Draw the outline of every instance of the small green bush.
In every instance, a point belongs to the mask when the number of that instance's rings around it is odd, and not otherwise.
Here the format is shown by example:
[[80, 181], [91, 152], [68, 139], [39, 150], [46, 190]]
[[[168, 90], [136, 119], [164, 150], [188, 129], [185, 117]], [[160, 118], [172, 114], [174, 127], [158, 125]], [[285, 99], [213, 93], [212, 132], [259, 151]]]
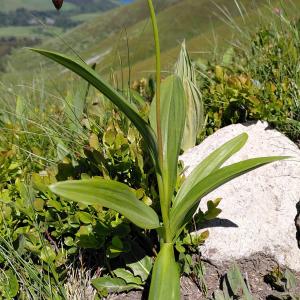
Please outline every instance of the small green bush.
[[220, 62], [208, 63], [203, 71], [207, 76], [200, 80], [201, 89], [207, 112], [207, 121], [206, 136], [227, 125], [243, 122], [261, 120], [267, 121], [272, 126], [278, 129], [296, 141], [300, 139], [300, 124], [299, 79], [300, 44], [298, 27], [289, 21], [288, 24], [283, 24], [281, 28], [275, 25], [261, 28], [255, 35], [251, 36], [251, 41], [247, 51], [233, 48], [229, 48]]

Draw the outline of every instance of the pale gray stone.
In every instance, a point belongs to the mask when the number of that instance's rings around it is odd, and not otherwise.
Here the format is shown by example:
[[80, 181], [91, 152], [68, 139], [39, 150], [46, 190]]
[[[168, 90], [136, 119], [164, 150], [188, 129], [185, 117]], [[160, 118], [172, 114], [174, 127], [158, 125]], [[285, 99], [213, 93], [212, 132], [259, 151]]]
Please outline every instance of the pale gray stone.
[[225, 184], [202, 199], [200, 205], [202, 210], [206, 210], [206, 201], [221, 197], [222, 199], [220, 206], [222, 212], [216, 221], [210, 223], [213, 227], [209, 229], [210, 235], [205, 244], [201, 249], [203, 255], [215, 262], [219, 262], [248, 257], [258, 252], [263, 252], [275, 258], [279, 263], [300, 272], [300, 252], [296, 238], [297, 232], [295, 221], [297, 210], [296, 206], [300, 199], [300, 150], [292, 141], [278, 131], [268, 128], [268, 124], [264, 122], [258, 122], [254, 124], [239, 124], [228, 126], [219, 130], [207, 138], [202, 143], [183, 154], [181, 158], [187, 168], [186, 175], [190, 173], [207, 155], [227, 141], [243, 132], [247, 133], [249, 137], [247, 144], [236, 154], [225, 163], [226, 165], [246, 159], [262, 156], [281, 155], [294, 157], [287, 160], [273, 163], [262, 167], [241, 176]]

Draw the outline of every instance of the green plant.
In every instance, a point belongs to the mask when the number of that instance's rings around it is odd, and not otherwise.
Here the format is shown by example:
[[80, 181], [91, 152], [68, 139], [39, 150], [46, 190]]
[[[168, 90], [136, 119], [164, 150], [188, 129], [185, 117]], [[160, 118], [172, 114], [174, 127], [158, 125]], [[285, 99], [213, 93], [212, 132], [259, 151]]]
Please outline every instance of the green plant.
[[293, 273], [289, 270], [287, 268], [284, 272], [279, 266], [277, 266], [268, 274], [264, 277], [266, 283], [267, 283], [272, 287], [273, 291], [269, 297], [272, 299], [285, 300], [298, 300], [300, 299], [300, 295], [295, 292], [295, 291], [297, 287], [297, 279]]
[[94, 206], [100, 205], [115, 210], [139, 227], [145, 230], [156, 229], [160, 240], [160, 250], [157, 256], [153, 267], [149, 298], [154, 300], [169, 299], [180, 299], [180, 272], [175, 258], [174, 245], [185, 226], [191, 219], [201, 198], [208, 193], [224, 183], [244, 173], [266, 164], [286, 157], [264, 157], [246, 160], [226, 167], [221, 167], [226, 160], [243, 147], [247, 140], [247, 134], [242, 134], [226, 143], [207, 157], [191, 174], [184, 182], [176, 194], [175, 190], [178, 173], [178, 161], [186, 118], [186, 102], [184, 89], [181, 80], [175, 75], [166, 78], [160, 86], [160, 57], [158, 31], [152, 1], [148, 0], [154, 32], [156, 48], [157, 71], [155, 109], [155, 117], [150, 126], [143, 118], [132, 104], [127, 101], [124, 97], [109, 85], [103, 81], [95, 71], [83, 62], [58, 53], [39, 49], [31, 49], [55, 61], [76, 73], [101, 92], [127, 116], [140, 133], [143, 138], [151, 157], [156, 176], [159, 193], [160, 209], [161, 215], [138, 199], [132, 189], [123, 183], [112, 180], [97, 178], [59, 182], [50, 186], [51, 190], [63, 198], [84, 204]]
[[299, 125], [300, 110], [299, 99], [299, 73], [297, 67], [300, 46], [299, 29], [294, 21], [289, 21], [283, 12], [280, 16], [276, 16], [272, 22], [265, 25], [261, 25], [255, 34], [243, 30], [249, 42], [243, 44], [247, 47], [230, 47], [221, 58], [214, 62], [210, 61], [207, 65], [199, 65], [199, 71], [204, 75], [198, 78], [207, 112], [207, 124], [206, 131], [207, 135], [222, 127], [232, 124], [258, 120], [265, 120], [273, 127], [279, 130], [296, 142], [298, 141], [300, 136]]
[[222, 284], [222, 290], [215, 291], [214, 294], [214, 300], [228, 300], [235, 299], [252, 300], [254, 299], [250, 292], [248, 287], [242, 274], [239, 268], [235, 263], [229, 270], [225, 276], [224, 276]]
[[181, 78], [185, 92], [186, 103], [187, 113], [185, 125], [182, 142], [181, 146], [183, 150], [186, 150], [194, 146], [195, 146], [198, 136], [205, 127], [205, 123], [204, 104], [202, 99], [202, 95], [197, 86], [196, 73], [196, 68], [192, 63], [187, 51], [186, 46], [184, 41], [181, 47], [181, 51], [178, 59], [176, 64], [175, 73], [177, 75]]

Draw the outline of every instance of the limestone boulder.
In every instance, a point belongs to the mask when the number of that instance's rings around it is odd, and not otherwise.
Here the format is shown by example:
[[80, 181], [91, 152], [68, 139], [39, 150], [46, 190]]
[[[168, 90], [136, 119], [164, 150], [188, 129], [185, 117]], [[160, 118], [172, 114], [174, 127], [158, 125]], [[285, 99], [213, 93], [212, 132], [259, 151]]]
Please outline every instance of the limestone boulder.
[[262, 156], [271, 156], [276, 155], [291, 156], [292, 158], [267, 165], [243, 175], [225, 184], [202, 199], [200, 203], [200, 208], [206, 211], [206, 201], [218, 198], [222, 198], [220, 205], [222, 212], [217, 219], [208, 224], [210, 235], [205, 244], [201, 249], [203, 256], [217, 263], [223, 261], [234, 260], [248, 257], [256, 253], [262, 252], [275, 258], [277, 262], [299, 272], [300, 268], [300, 249], [298, 249], [296, 220], [297, 212], [297, 205], [300, 199], [300, 150], [292, 141], [278, 131], [269, 128], [267, 123], [263, 122], [248, 124], [238, 124], [224, 127], [203, 141], [200, 145], [193, 148], [182, 155], [181, 159], [187, 168], [186, 175], [190, 173], [202, 160], [214, 150], [232, 138], [244, 132], [248, 134], [249, 138], [247, 144], [237, 153], [227, 161], [225, 165], [251, 158]]

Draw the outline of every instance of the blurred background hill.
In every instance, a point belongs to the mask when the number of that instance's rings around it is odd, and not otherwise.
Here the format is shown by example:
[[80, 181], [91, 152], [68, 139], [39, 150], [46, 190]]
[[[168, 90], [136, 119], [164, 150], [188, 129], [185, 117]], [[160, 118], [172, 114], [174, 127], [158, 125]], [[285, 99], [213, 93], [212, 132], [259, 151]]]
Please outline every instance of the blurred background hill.
[[[116, 72], [127, 78], [138, 78], [152, 74], [154, 67], [152, 32], [146, 0], [131, 1], [127, 0], [67, 0], [60, 12], [55, 11], [50, 0], [0, 0], [0, 63], [1, 79], [7, 82], [31, 80], [33, 76], [45, 76], [43, 69], [47, 66], [47, 76], [54, 78], [58, 73], [58, 67], [50, 62], [20, 47], [33, 45], [51, 50], [72, 54], [76, 53], [89, 63], [96, 63], [98, 71], [105, 75]], [[181, 42], [185, 40], [192, 56], [199, 59], [214, 55], [214, 51], [228, 47], [235, 41], [235, 37], [240, 40], [243, 36], [246, 27], [252, 30], [260, 24], [267, 21], [268, 16], [274, 16], [277, 10], [283, 10], [296, 18], [300, 5], [300, 1], [275, 1], [262, 0], [256, 1], [212, 0], [156, 0], [155, 4], [159, 25], [164, 72], [168, 72], [172, 68], [177, 56]], [[243, 31], [239, 30], [242, 25]]]

